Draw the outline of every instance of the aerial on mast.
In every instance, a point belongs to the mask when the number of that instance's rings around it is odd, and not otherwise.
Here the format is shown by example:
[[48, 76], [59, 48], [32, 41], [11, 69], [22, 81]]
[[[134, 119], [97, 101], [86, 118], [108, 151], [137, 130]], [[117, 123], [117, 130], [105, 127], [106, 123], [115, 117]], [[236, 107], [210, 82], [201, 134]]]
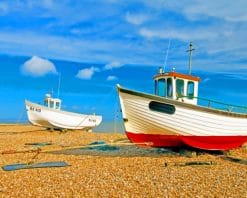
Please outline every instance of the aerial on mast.
[[59, 98], [60, 91], [61, 81], [61, 73], [59, 73], [58, 85], [57, 96]]
[[163, 71], [165, 72], [167, 61], [169, 50], [170, 48], [171, 38], [169, 38], [169, 41], [166, 53], [165, 61], [164, 62]]
[[190, 49], [186, 51], [189, 52], [189, 66], [187, 67], [189, 67], [188, 71], [189, 75], [191, 74], [191, 70], [192, 60], [192, 51], [196, 50], [193, 48], [192, 42], [190, 42], [189, 48]]

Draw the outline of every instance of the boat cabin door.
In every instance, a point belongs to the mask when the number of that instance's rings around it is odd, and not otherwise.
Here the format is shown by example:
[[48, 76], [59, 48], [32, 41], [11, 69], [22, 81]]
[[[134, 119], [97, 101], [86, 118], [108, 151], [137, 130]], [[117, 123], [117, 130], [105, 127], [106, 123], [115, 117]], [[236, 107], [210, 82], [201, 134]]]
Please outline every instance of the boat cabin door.
[[50, 94], [46, 94], [44, 101], [44, 106], [45, 106], [49, 108], [60, 110], [61, 108], [61, 100], [57, 98], [52, 98]]

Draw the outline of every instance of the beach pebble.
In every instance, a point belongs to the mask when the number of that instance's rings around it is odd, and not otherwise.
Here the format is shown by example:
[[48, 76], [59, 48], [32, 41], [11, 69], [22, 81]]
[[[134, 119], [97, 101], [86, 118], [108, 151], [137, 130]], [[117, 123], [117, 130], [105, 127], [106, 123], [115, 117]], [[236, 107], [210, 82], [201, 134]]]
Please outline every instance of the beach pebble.
[[[53, 144], [40, 147], [42, 151], [63, 150], [59, 153], [40, 153], [33, 159], [36, 153], [18, 153], [1, 155], [0, 160], [1, 166], [9, 164], [18, 163], [58, 161], [63, 161], [71, 165], [67, 167], [57, 168], [26, 169], [14, 171], [6, 171], [0, 170], [0, 197], [243, 197], [247, 198], [247, 166], [245, 165], [225, 160], [217, 154], [206, 153], [202, 153], [198, 155], [190, 154], [183, 155], [171, 152], [167, 149], [158, 150], [156, 149], [145, 149], [133, 146], [127, 146], [118, 150], [104, 151], [83, 151], [77, 148], [76, 152], [70, 151], [64, 151], [64, 149], [86, 145], [98, 141], [103, 141], [107, 143], [113, 142], [117, 142], [117, 140], [126, 138], [124, 134], [100, 133], [90, 133], [79, 131], [69, 131], [65, 133], [60, 133], [56, 131], [51, 133], [40, 128], [27, 125], [14, 126], [0, 126], [0, 148], [1, 152], [8, 150], [21, 151], [35, 148], [24, 143], [41, 142], [50, 142]], [[247, 159], [247, 152], [244, 147], [230, 151], [230, 156], [239, 158]], [[198, 165], [178, 166], [175, 164], [188, 164], [192, 162], [213, 162], [212, 165]]]

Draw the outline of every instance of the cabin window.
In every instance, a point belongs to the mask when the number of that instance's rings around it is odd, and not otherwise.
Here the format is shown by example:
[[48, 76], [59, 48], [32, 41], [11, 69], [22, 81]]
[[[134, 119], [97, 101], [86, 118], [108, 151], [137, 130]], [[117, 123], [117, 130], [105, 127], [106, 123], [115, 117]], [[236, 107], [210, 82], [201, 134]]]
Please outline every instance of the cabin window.
[[58, 102], [56, 102], [56, 109], [59, 109], [60, 105], [60, 103]]
[[167, 81], [167, 95], [168, 97], [172, 97], [173, 93], [172, 82], [172, 78], [168, 78]]
[[48, 100], [44, 100], [44, 106], [48, 107]]
[[179, 97], [183, 96], [184, 94], [184, 80], [178, 79], [176, 81], [176, 96]]
[[173, 105], [168, 104], [164, 103], [157, 102], [155, 101], [151, 101], [149, 104], [150, 111], [151, 110], [156, 111], [169, 114], [174, 114], [176, 109], [175, 110], [175, 106]]
[[193, 99], [194, 95], [194, 82], [190, 81], [188, 82], [187, 91], [187, 95], [189, 99]]
[[54, 108], [54, 101], [50, 101], [50, 108]]
[[166, 90], [165, 92], [166, 88], [166, 80], [164, 79], [160, 79], [157, 81], [157, 85], [156, 94], [159, 96], [165, 97], [166, 95]]

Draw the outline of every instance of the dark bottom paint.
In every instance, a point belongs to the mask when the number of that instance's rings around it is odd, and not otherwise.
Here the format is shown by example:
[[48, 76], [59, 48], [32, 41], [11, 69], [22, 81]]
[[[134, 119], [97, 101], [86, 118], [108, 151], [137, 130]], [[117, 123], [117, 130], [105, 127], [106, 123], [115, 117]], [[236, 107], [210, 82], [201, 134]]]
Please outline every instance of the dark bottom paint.
[[185, 145], [196, 148], [207, 150], [228, 150], [239, 147], [246, 142], [247, 142], [247, 136], [187, 136], [175, 135], [143, 134], [139, 134], [128, 132], [126, 132], [127, 137], [134, 143], [146, 145], [148, 145], [152, 147], [179, 147], [183, 145]]

